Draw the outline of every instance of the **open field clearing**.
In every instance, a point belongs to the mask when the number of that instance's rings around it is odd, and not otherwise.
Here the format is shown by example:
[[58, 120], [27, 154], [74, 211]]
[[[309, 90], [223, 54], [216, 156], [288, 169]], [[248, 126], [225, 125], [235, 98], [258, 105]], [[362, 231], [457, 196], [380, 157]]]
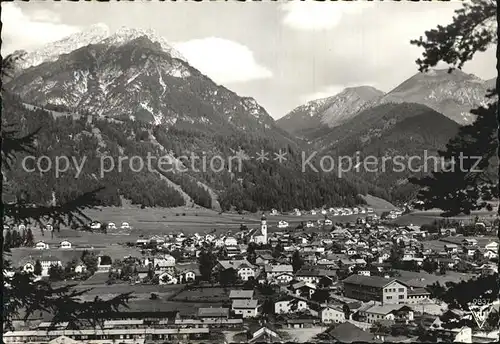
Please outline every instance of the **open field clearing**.
[[[465, 237], [461, 236], [457, 236], [455, 237], [447, 237], [437, 240], [421, 241], [425, 249], [432, 249], [438, 251], [444, 250], [444, 246], [447, 244], [453, 243], [461, 246], [462, 239], [463, 241]], [[469, 239], [476, 239], [479, 247], [483, 247], [487, 244], [494, 241], [496, 242], [499, 240], [493, 236], [475, 236], [473, 237], [467, 237]]]
[[290, 329], [282, 329], [279, 331], [286, 333], [289, 337], [290, 341], [302, 343], [311, 341], [315, 336], [323, 332], [328, 328], [326, 327], [312, 327], [312, 328]]
[[230, 288], [224, 291], [224, 288], [218, 287], [210, 288], [212, 287], [207, 287], [203, 288], [197, 288], [190, 290], [185, 290], [181, 292], [170, 300], [173, 301], [188, 301], [190, 302], [197, 301], [205, 303], [206, 302], [223, 302], [229, 300], [229, 292]]
[[[431, 224], [435, 220], [444, 218], [440, 216], [441, 211], [435, 210], [430, 210], [428, 211], [416, 211], [412, 213], [403, 215], [400, 217], [392, 221], [394, 223], [400, 225], [409, 225], [411, 224], [416, 225]], [[465, 224], [467, 224], [474, 220], [475, 216], [477, 216], [481, 219], [487, 219], [492, 222], [496, 217], [496, 213], [494, 212], [482, 211], [472, 212], [472, 215], [463, 215], [452, 217], [446, 219], [453, 220], [464, 221]]]
[[457, 283], [463, 280], [469, 280], [476, 275], [468, 273], [461, 273], [453, 271], [447, 271], [445, 275], [438, 275], [430, 274], [424, 271], [417, 272], [411, 271], [401, 270], [397, 270], [401, 276], [399, 277], [402, 281], [406, 281], [412, 279], [420, 279], [428, 285], [438, 282], [443, 285], [447, 282], [452, 282]]
[[[113, 297], [123, 293], [127, 293], [131, 292], [135, 299], [140, 300], [149, 300], [152, 292], [158, 295], [159, 299], [166, 300], [183, 288], [183, 285], [133, 285], [126, 283], [108, 285], [104, 284], [96, 285], [88, 285], [84, 283], [81, 283], [74, 288], [78, 290], [85, 289], [91, 289], [84, 295], [85, 298], [90, 300], [98, 296], [105, 299]], [[107, 277], [107, 273], [96, 273], [99, 275], [101, 274]]]
[[[138, 258], [142, 257], [140, 250], [136, 248], [123, 246], [116, 243], [105, 245], [99, 236], [84, 236], [87, 239], [75, 241], [65, 237], [58, 237], [54, 234], [54, 238], [50, 240], [43, 240], [51, 246], [50, 250], [40, 250], [33, 248], [15, 248], [11, 249], [11, 257], [12, 261], [17, 262], [31, 257], [35, 260], [43, 256], [44, 257], [50, 256], [55, 258], [59, 258], [61, 261], [66, 262], [76, 259], [80, 259], [82, 253], [86, 250], [99, 254], [110, 256], [112, 260], [118, 259], [122, 259], [127, 256], [138, 257]], [[58, 245], [61, 240], [69, 240], [73, 243], [74, 249], [59, 249]]]

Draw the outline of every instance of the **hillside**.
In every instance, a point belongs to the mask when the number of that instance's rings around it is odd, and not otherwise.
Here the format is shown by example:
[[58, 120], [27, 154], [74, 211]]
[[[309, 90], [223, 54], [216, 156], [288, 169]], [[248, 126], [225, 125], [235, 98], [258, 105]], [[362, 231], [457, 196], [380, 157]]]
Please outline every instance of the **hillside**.
[[248, 131], [255, 135], [270, 136], [283, 143], [295, 144], [290, 135], [275, 126], [274, 121], [262, 107], [252, 98], [240, 97], [223, 86], [219, 86], [184, 61], [173, 57], [158, 43], [153, 43], [146, 35], [127, 41], [120, 41], [116, 44], [117, 39], [108, 38], [96, 44], [86, 46], [60, 56], [58, 60], [44, 63], [26, 70], [6, 86], [11, 92], [20, 96], [25, 102], [46, 108], [121, 119], [129, 119], [182, 128], [195, 128], [221, 133], [233, 133], [237, 131]]
[[459, 70], [448, 73], [448, 69], [435, 69], [425, 73], [418, 73], [406, 80], [386, 94], [372, 87], [366, 86], [347, 88], [340, 93], [330, 97], [314, 100], [298, 107], [277, 121], [278, 126], [295, 135], [313, 142], [317, 139], [328, 134], [330, 129], [345, 123], [358, 115], [362, 110], [382, 104], [395, 103], [415, 103], [425, 105], [462, 125], [471, 124], [474, 119], [474, 115], [470, 114], [470, 110], [484, 104], [489, 101], [485, 97], [490, 89], [494, 88], [495, 78], [485, 81], [471, 74], [467, 74]]
[[311, 101], [304, 105], [297, 107], [288, 114], [276, 121], [277, 125], [295, 135], [307, 138], [309, 133], [322, 128], [331, 128], [342, 124], [357, 115], [360, 111], [374, 103], [384, 95], [383, 92], [369, 86], [361, 86], [357, 87], [346, 88], [338, 94], [331, 97]]
[[[302, 173], [300, 166], [300, 142], [278, 127], [264, 109], [253, 98], [240, 97], [223, 86], [219, 86], [181, 59], [172, 57], [160, 43], [151, 41], [147, 36], [134, 37], [128, 40], [109, 39], [79, 48], [52, 61], [48, 61], [25, 70], [8, 83], [2, 106], [7, 123], [15, 124], [22, 134], [41, 128], [37, 142], [37, 155], [46, 155], [54, 161], [57, 156], [72, 157], [80, 162], [86, 159], [80, 175], [75, 179], [75, 167], [57, 178], [52, 171], [42, 174], [23, 171], [20, 165], [6, 178], [10, 199], [21, 197], [33, 203], [60, 203], [99, 186], [107, 187], [99, 196], [103, 205], [120, 205], [123, 197], [138, 205], [167, 207], [195, 204], [210, 208], [257, 210], [277, 207], [285, 209], [364, 203], [358, 195], [366, 193], [368, 189], [322, 173]], [[101, 175], [101, 162], [108, 157], [116, 162], [119, 157], [136, 157], [148, 162], [148, 155], [167, 158], [169, 168], [165, 171], [157, 166], [136, 171], [127, 161], [121, 170], [115, 169]], [[271, 158], [281, 149], [287, 153], [285, 164], [279, 164]], [[269, 161], [262, 164], [253, 158], [262, 150], [270, 153]], [[216, 169], [206, 165], [220, 156], [226, 165], [220, 168], [220, 159], [215, 161]], [[236, 163], [230, 168], [228, 162], [236, 157]], [[236, 154], [240, 149], [244, 152], [241, 157]], [[198, 160], [189, 159], [193, 153]]]
[[380, 103], [405, 102], [419, 103], [429, 107], [462, 125], [474, 122], [474, 116], [470, 114], [470, 110], [486, 103], [485, 96], [493, 85], [492, 80], [485, 81], [471, 74], [467, 74], [459, 70], [455, 70], [448, 74], [448, 69], [440, 69], [436, 70], [431, 70], [426, 73], [418, 73], [405, 81], [387, 94], [381, 99]]
[[[385, 104], [364, 110], [348, 122], [331, 130], [317, 141], [317, 146], [323, 153], [337, 157], [344, 156], [355, 158], [357, 153], [361, 162], [366, 158], [376, 160], [376, 165], [370, 165], [366, 168], [362, 166], [359, 170], [353, 170], [346, 178], [358, 178], [387, 191], [385, 198], [389, 200], [403, 200], [411, 195], [415, 190], [413, 186], [408, 184], [408, 176], [424, 174], [422, 162], [425, 156], [437, 156], [437, 151], [443, 148], [451, 137], [458, 133], [459, 125], [446, 117], [423, 105], [409, 103]], [[414, 158], [411, 165], [413, 170], [422, 169], [418, 172], [413, 172], [408, 168], [409, 158], [414, 156], [420, 158]], [[427, 173], [434, 169], [433, 165], [427, 168]]]

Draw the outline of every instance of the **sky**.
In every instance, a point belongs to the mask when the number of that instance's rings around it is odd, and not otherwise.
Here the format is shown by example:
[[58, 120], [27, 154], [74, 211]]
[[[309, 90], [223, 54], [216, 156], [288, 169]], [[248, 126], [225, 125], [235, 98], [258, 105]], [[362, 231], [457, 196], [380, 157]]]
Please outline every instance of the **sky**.
[[[387, 92], [418, 72], [415, 60], [421, 56], [422, 50], [408, 42], [423, 35], [425, 31], [451, 22], [455, 10], [462, 7], [461, 1], [441, 2], [366, 2], [268, 1], [228, 2], [215, 0], [200, 2], [169, 2], [145, 1], [104, 3], [90, 2], [59, 2], [49, 1], [2, 3], [2, 56], [19, 49], [31, 51], [48, 43], [87, 29], [95, 23], [105, 24], [112, 32], [124, 26], [132, 28], [153, 29], [186, 57], [191, 65], [214, 80], [242, 96], [254, 97], [275, 120], [285, 115], [294, 108], [308, 101], [334, 95], [346, 87], [369, 85]], [[494, 48], [478, 55], [464, 66], [464, 71], [488, 80], [496, 76]]]

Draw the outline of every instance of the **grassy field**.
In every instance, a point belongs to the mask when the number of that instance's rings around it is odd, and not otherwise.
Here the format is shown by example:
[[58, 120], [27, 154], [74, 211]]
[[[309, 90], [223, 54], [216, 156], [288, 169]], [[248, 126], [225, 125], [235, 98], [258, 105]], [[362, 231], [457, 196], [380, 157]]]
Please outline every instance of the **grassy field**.
[[[35, 241], [41, 240], [51, 245], [58, 245], [61, 240], [68, 240], [74, 245], [80, 247], [95, 248], [106, 247], [106, 251], [116, 243], [135, 242], [138, 238], [175, 233], [192, 234], [196, 232], [200, 234], [209, 233], [224, 233], [230, 235], [239, 231], [240, 225], [245, 225], [250, 228], [259, 226], [261, 214], [246, 214], [226, 213], [220, 214], [212, 210], [200, 208], [152, 208], [142, 209], [132, 206], [123, 207], [107, 207], [86, 211], [86, 215], [95, 220], [103, 222], [113, 222], [119, 227], [122, 222], [128, 222], [133, 228], [127, 232], [118, 230], [110, 231], [106, 234], [77, 231], [66, 228], [61, 229], [60, 233], [55, 231], [53, 237], [48, 232], [43, 236], [40, 230], [33, 230]], [[307, 214], [302, 216], [288, 215], [267, 216], [270, 232], [282, 230], [277, 228], [278, 221], [284, 220], [290, 223], [290, 228], [294, 228], [302, 222], [315, 221], [325, 218], [322, 214], [315, 215]], [[356, 215], [331, 217], [333, 222], [347, 222], [354, 221], [362, 215]], [[121, 250], [121, 247], [115, 247], [111, 250]], [[120, 251], [118, 255], [123, 255]]]
[[[446, 244], [455, 243], [453, 244], [461, 245], [462, 240], [464, 240], [464, 236], [457, 236], [455, 237], [448, 237], [437, 240], [422, 241], [423, 246], [424, 244], [424, 249], [431, 249], [437, 251], [443, 251]], [[493, 236], [475, 236], [473, 237], [466, 237], [469, 239], [476, 239], [480, 248], [482, 248], [489, 243], [494, 242], [498, 242], [497, 238]]]
[[149, 311], [156, 311], [154, 312], [162, 311], [166, 312], [173, 311], [179, 311], [181, 316], [192, 316], [197, 314], [199, 308], [210, 307], [220, 307], [223, 305], [220, 303], [216, 303], [210, 304], [204, 303], [178, 302], [165, 300], [164, 297], [156, 300], [144, 299], [139, 299], [131, 300], [128, 304], [130, 311], [140, 311], [144, 312]]
[[379, 211], [384, 211], [391, 210], [396, 208], [394, 205], [389, 202], [385, 200], [368, 194], [368, 195], [362, 197], [368, 205], [368, 207], [372, 207], [374, 210]]
[[171, 299], [171, 301], [180, 301], [178, 302], [187, 301], [191, 301], [189, 302], [197, 301], [205, 303], [206, 302], [223, 302], [229, 300], [229, 289], [224, 291], [224, 288], [218, 287], [207, 287], [203, 288], [199, 288], [188, 290], [184, 290]]
[[441, 284], [445, 284], [447, 282], [452, 282], [457, 283], [463, 280], [469, 280], [476, 275], [468, 273], [461, 273], [453, 271], [447, 271], [445, 275], [438, 275], [430, 274], [424, 271], [416, 272], [412, 271], [400, 270], [396, 270], [400, 273], [401, 277], [397, 277], [404, 281], [415, 279], [420, 279], [428, 285], [438, 282]]
[[[127, 293], [131, 292], [136, 300], [148, 300], [153, 292], [158, 295], [160, 299], [167, 300], [174, 295], [184, 287], [184, 285], [133, 285], [126, 283], [115, 284], [109, 285], [103, 284], [87, 285], [85, 280], [74, 288], [78, 290], [91, 289], [84, 295], [86, 299], [92, 300], [97, 296], [106, 299], [116, 296], [123, 293]], [[98, 279], [102, 274], [107, 278], [107, 273], [97, 273]]]
[[[428, 211], [419, 211], [404, 215], [392, 221], [394, 223], [400, 225], [409, 225], [411, 224], [420, 226], [424, 224], [431, 224], [435, 220], [444, 218], [440, 216], [441, 212], [436, 210], [430, 210]], [[477, 211], [479, 212], [474, 212], [470, 215], [464, 215], [447, 218], [450, 220], [457, 220], [462, 221], [466, 224], [474, 220], [475, 216], [492, 221], [495, 219], [496, 214], [495, 212]]]

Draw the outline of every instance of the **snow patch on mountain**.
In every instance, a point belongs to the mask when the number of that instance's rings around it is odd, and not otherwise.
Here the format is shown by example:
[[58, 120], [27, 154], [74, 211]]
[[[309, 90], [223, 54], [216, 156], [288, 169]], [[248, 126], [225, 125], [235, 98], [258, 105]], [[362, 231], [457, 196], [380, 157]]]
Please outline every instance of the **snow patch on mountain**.
[[159, 43], [162, 49], [173, 57], [187, 62], [186, 58], [176, 50], [162, 37], [152, 29], [141, 29], [122, 27], [112, 34], [108, 27], [104, 24], [96, 24], [91, 26], [86, 30], [71, 35], [61, 40], [47, 44], [40, 48], [26, 54], [24, 58], [18, 62], [18, 67], [24, 69], [42, 64], [46, 62], [56, 61], [62, 55], [92, 44], [107, 44], [113, 46], [119, 46], [137, 38], [145, 36], [154, 43]]

